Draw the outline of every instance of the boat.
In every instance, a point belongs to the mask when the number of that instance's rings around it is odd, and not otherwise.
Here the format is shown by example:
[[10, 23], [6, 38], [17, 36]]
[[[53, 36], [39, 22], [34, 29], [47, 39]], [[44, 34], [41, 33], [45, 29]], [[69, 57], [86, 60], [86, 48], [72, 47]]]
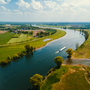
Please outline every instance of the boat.
[[64, 50], [66, 47], [66, 46], [60, 49], [58, 50], [60, 51]]
[[59, 51], [54, 52], [57, 53], [59, 53]]

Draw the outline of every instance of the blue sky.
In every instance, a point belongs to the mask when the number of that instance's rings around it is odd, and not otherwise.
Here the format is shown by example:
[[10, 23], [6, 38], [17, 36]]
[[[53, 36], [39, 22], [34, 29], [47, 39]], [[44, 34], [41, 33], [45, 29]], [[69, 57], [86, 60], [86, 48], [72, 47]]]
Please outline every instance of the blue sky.
[[0, 0], [0, 21], [10, 21], [15, 22], [13, 21], [18, 22], [90, 22], [90, 0]]

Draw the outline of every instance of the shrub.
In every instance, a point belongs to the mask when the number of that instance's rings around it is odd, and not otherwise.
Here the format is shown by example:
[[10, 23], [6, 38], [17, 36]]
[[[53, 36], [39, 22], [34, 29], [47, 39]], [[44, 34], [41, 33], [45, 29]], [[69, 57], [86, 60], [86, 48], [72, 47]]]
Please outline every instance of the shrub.
[[2, 60], [1, 63], [1, 65], [7, 65], [8, 63], [8, 61], [6, 60]]
[[57, 68], [61, 68], [60, 67], [63, 62], [63, 58], [59, 56], [57, 56], [57, 58], [56, 56], [54, 60], [57, 65]]
[[39, 90], [43, 82], [43, 76], [38, 74], [33, 75], [31, 78], [30, 76], [30, 81], [33, 86], [33, 88], [37, 89], [38, 90]]
[[21, 57], [17, 54], [16, 53], [13, 57], [13, 60], [19, 59]]

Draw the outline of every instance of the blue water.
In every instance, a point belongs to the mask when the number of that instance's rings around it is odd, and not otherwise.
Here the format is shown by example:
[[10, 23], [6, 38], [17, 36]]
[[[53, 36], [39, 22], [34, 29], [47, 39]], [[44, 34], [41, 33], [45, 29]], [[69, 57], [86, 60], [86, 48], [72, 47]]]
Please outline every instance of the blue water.
[[[60, 56], [64, 58], [62, 59], [66, 59], [67, 55], [65, 52], [67, 49], [68, 48], [73, 48], [74, 51], [76, 47], [75, 44], [78, 43], [79, 43], [80, 46], [85, 40], [84, 36], [77, 31], [71, 30], [65, 30], [67, 34], [63, 37], [59, 39], [53, 41], [49, 43], [44, 47], [35, 51], [33, 55], [29, 55], [25, 56], [19, 60], [15, 62], [11, 62], [11, 64], [5, 67], [0, 67], [0, 90], [31, 90], [30, 77], [37, 73], [42, 75], [45, 76], [50, 68], [53, 67], [57, 66], [56, 65], [54, 62], [54, 58], [57, 56]], [[67, 48], [63, 50], [63, 51], [56, 54], [55, 52], [62, 48], [62, 47], [66, 46]]]

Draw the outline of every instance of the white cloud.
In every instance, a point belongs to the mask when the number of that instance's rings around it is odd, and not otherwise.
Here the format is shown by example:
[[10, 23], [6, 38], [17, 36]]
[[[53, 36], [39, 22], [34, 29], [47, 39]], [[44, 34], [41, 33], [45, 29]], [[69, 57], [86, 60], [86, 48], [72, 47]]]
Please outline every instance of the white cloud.
[[23, 15], [23, 13], [19, 10], [13, 10], [14, 14]]
[[32, 0], [32, 3], [30, 3], [31, 7], [36, 10], [40, 10], [44, 8], [43, 7], [39, 1], [37, 2], [34, 0]]
[[7, 9], [3, 6], [0, 7], [5, 11], [8, 11], [9, 13], [10, 9]]
[[7, 4], [12, 0], [7, 0], [7, 2], [4, 1], [6, 0], [0, 0], [0, 4]]
[[30, 4], [29, 3], [24, 1], [25, 0], [18, 0], [20, 1], [15, 3], [20, 7], [27, 8], [31, 7], [30, 6]]
[[52, 9], [51, 10], [55, 8], [56, 8], [57, 5], [56, 2], [50, 1], [44, 1], [45, 5], [44, 8], [48, 10], [48, 9]]

